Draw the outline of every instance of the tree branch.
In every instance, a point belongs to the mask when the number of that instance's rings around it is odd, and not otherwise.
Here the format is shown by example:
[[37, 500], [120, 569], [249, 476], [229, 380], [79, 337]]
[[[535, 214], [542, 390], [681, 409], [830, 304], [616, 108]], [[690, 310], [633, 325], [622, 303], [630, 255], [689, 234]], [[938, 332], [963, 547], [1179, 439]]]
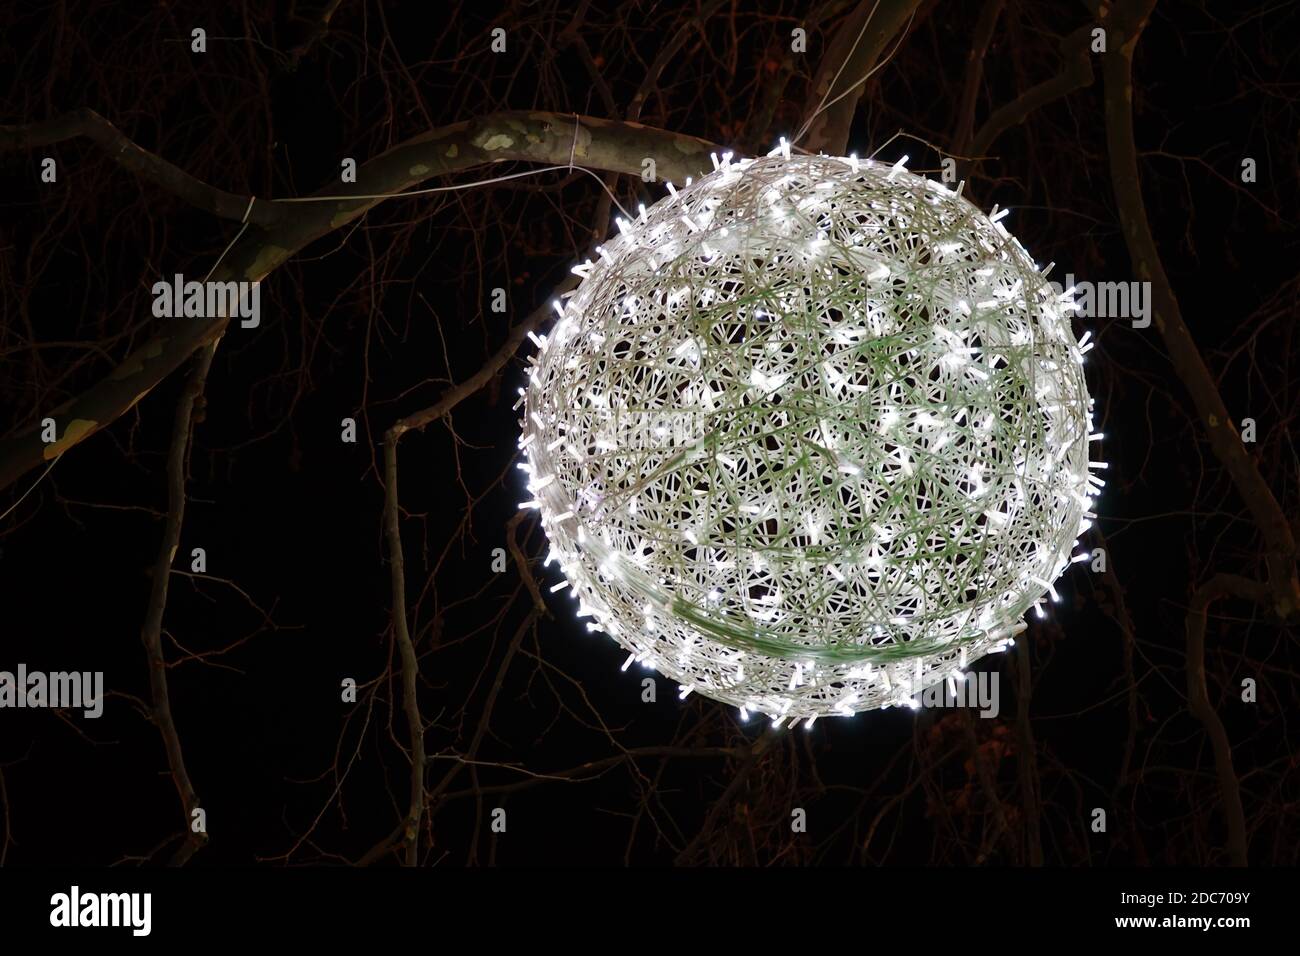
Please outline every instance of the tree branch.
[[247, 220], [261, 226], [273, 226], [281, 217], [285, 209], [265, 200], [254, 201], [250, 211], [250, 197], [227, 192], [200, 181], [161, 157], [144, 149], [118, 130], [116, 126], [92, 109], [84, 108], [50, 119], [25, 125], [0, 125], [0, 152], [9, 152], [51, 145], [79, 137], [90, 139], [114, 162], [122, 168], [161, 187], [195, 207], [218, 217], [243, 222], [247, 211]]
[[295, 46], [288, 55], [289, 69], [293, 70], [297, 69], [301, 61], [310, 51], [315, 44], [327, 34], [330, 21], [340, 5], [342, 0], [326, 0], [324, 7], [314, 18], [307, 22], [306, 34], [300, 43]]
[[[516, 770], [527, 775], [522, 780], [508, 784], [484, 786], [448, 792], [441, 797], [441, 803], [447, 803], [455, 800], [492, 794], [510, 793], [552, 782], [579, 784], [599, 779], [609, 769], [640, 757], [653, 757], [713, 758], [744, 756], [738, 748], [721, 746], [701, 746], [697, 747], [654, 745], [628, 749], [613, 756], [583, 763], [578, 766], [556, 771], [538, 772], [527, 771], [510, 764], [490, 764], [505, 770]], [[465, 758], [453, 757], [459, 761]]]
[[718, 10], [726, 0], [710, 0], [701, 7], [698, 14], [685, 22], [672, 39], [663, 46], [649, 68], [630, 104], [627, 113], [627, 120], [634, 122], [638, 121], [645, 103], [659, 81], [663, 71], [689, 37], [694, 30], [700, 30], [703, 35], [703, 23]]
[[1108, 30], [1108, 52], [1103, 56], [1105, 115], [1111, 176], [1124, 236], [1138, 277], [1151, 283], [1155, 324], [1164, 339], [1171, 365], [1188, 390], [1205, 427], [1215, 456], [1223, 463], [1265, 539], [1269, 579], [1278, 616], [1285, 618], [1300, 607], [1300, 582], [1296, 575], [1296, 542], [1286, 516], [1243, 445], [1215, 383], [1185, 323], [1171, 283], [1163, 267], [1147, 216], [1141, 188], [1133, 121], [1132, 58], [1136, 43], [1155, 5], [1155, 0], [1136, 0], [1128, 4], [1105, 4], [1103, 22]]
[[158, 556], [153, 569], [151, 594], [142, 631], [142, 640], [147, 654], [152, 700], [151, 716], [162, 737], [169, 767], [183, 808], [186, 838], [171, 860], [171, 865], [182, 865], [209, 840], [206, 832], [195, 832], [192, 827], [192, 812], [200, 806], [198, 798], [186, 768], [181, 744], [171, 711], [165, 659], [161, 639], [162, 622], [166, 606], [172, 564], [180, 539], [186, 503], [185, 468], [191, 439], [194, 408], [201, 396], [216, 348], [215, 340], [202, 351], [178, 402], [167, 466], [169, 508]]
[[700, 846], [711, 832], [722, 813], [730, 804], [743, 786], [761, 758], [776, 741], [781, 732], [777, 727], [769, 726], [756, 740], [741, 751], [745, 756], [732, 780], [721, 796], [712, 805], [700, 829], [691, 841], [679, 853], [675, 859], [675, 865], [680, 866], [687, 864]]
[[[404, 191], [428, 179], [494, 162], [519, 161], [550, 165], [574, 164], [606, 171], [640, 175], [644, 158], [654, 158], [660, 177], [678, 183], [712, 169], [708, 154], [720, 148], [702, 139], [625, 122], [545, 112], [501, 112], [434, 130], [395, 146], [361, 167], [355, 184], [331, 185], [315, 195], [367, 197]], [[123, 415], [190, 355], [225, 331], [228, 318], [170, 319], [162, 332], [131, 354], [107, 377], [53, 411], [37, 410], [34, 418], [54, 417], [61, 440], [47, 444], [41, 440], [38, 423], [0, 442], [0, 488], [7, 487], [29, 470], [72, 447]], [[357, 219], [383, 200], [375, 198], [342, 199], [292, 204], [293, 210], [268, 228], [249, 228], [230, 250], [222, 266], [212, 274], [212, 281], [259, 281], [313, 241]]]
[[1004, 833], [1014, 844], [1015, 836], [1008, 823], [1005, 810], [998, 794], [997, 782], [982, 755], [979, 742], [974, 730], [974, 717], [969, 708], [962, 708], [959, 713], [959, 720], [964, 740], [983, 793], [993, 815], [996, 829], [991, 838], [982, 839], [980, 849], [975, 861], [976, 865], [984, 865], [989, 854]]
[[921, 0], [863, 0], [843, 22], [824, 54], [810, 89], [805, 114], [811, 118], [824, 106], [824, 110], [813, 118], [808, 128], [804, 147], [810, 151], [841, 155], [846, 151], [852, 121], [865, 86], [865, 79], [889, 44], [906, 25], [920, 5]]
[[401, 841], [405, 848], [404, 865], [413, 866], [418, 862], [419, 842], [419, 829], [424, 810], [424, 778], [426, 759], [424, 744], [424, 724], [418, 705], [418, 662], [408, 628], [405, 591], [404, 558], [400, 535], [400, 515], [398, 493], [397, 447], [401, 432], [390, 431], [384, 441], [385, 491], [384, 521], [390, 559], [392, 599], [392, 622], [401, 660], [403, 707], [411, 740], [411, 772], [409, 806], [406, 819], [401, 829]]
[[[1061, 70], [1057, 75], [1032, 87], [1014, 100], [991, 113], [971, 141], [968, 154], [973, 157], [984, 156], [997, 138], [1008, 129], [1023, 122], [1030, 114], [1048, 104], [1092, 83], [1094, 78], [1089, 47], [1092, 25], [1082, 27], [1061, 40], [1061, 50], [1065, 60]], [[966, 152], [954, 145], [955, 152]]]
[[[502, 344], [475, 373], [446, 391], [435, 404], [403, 417], [392, 425], [389, 433], [399, 437], [406, 432], [418, 430], [450, 413], [456, 406], [488, 384], [494, 375], [510, 361], [529, 332], [537, 329], [553, 311], [549, 302], [536, 309], [510, 330]], [[560, 287], [559, 294], [576, 285], [576, 280], [570, 280]]]
[[953, 154], [957, 156], [969, 155], [968, 145], [973, 132], [974, 116], [979, 90], [982, 83], [984, 60], [1002, 10], [1007, 0], [986, 0], [976, 25], [967, 61], [962, 97], [958, 110], [952, 142]]
[[1209, 699], [1205, 671], [1205, 637], [1209, 607], [1217, 599], [1233, 596], [1263, 604], [1268, 604], [1270, 590], [1267, 585], [1234, 575], [1219, 573], [1193, 593], [1186, 619], [1186, 668], [1189, 711], [1204, 725], [1212, 746], [1221, 799], [1228, 828], [1228, 852], [1234, 866], [1247, 866], [1247, 848], [1245, 818], [1239, 783], [1234, 768], [1230, 742], [1223, 724]]

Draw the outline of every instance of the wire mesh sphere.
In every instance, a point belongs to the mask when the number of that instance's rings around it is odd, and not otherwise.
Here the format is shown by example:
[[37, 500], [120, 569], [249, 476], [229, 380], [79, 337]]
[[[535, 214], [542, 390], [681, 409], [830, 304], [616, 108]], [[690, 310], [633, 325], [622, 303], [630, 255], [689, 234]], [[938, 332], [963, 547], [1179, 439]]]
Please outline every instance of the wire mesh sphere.
[[583, 279], [531, 361], [521, 438], [531, 492], [556, 561], [592, 630], [604, 630], [640, 662], [709, 697], [786, 720], [897, 704], [1011, 640], [1069, 562], [1098, 486], [1089, 471], [1090, 403], [1066, 297], [1053, 288], [1002, 225], [944, 186], [892, 166], [828, 156], [776, 156], [730, 163], [643, 210], [579, 272]]

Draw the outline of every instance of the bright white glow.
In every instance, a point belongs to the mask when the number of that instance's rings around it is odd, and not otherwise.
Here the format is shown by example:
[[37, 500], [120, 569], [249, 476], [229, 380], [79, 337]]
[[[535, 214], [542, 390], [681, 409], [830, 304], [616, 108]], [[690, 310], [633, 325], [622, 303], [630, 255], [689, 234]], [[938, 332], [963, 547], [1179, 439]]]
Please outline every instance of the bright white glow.
[[1089, 555], [1071, 555], [1101, 484], [1087, 453], [1095, 434], [1080, 359], [1093, 342], [1075, 339], [1068, 314], [1024, 250], [999, 223], [1007, 209], [986, 216], [959, 195], [905, 170], [852, 158], [793, 155], [785, 140], [765, 159], [715, 158], [716, 171], [626, 218], [589, 266], [549, 338], [538, 334], [528, 374], [522, 440], [529, 488], [551, 547], [580, 611], [639, 662], [677, 681], [682, 698], [694, 692], [773, 718], [775, 726], [887, 706], [913, 706], [912, 695], [1011, 645], [1030, 608], [1040, 615], [1061, 571]]

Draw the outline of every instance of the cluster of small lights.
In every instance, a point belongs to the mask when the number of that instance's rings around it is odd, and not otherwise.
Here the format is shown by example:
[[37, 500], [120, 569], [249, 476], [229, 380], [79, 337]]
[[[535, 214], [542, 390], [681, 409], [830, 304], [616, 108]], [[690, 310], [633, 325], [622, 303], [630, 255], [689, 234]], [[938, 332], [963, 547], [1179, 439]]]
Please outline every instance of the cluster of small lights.
[[595, 261], [574, 268], [583, 282], [557, 309], [560, 318], [529, 363], [520, 444], [530, 498], [520, 506], [537, 508], [551, 547], [546, 561], [563, 575], [549, 590], [569, 591], [589, 629], [607, 634], [628, 652], [624, 668], [638, 662], [679, 682], [681, 696], [699, 693], [785, 724], [915, 702], [915, 694], [1013, 642], [1030, 607], [1039, 611], [1090, 522], [1093, 498], [1104, 484], [1089, 461], [1092, 409], [1082, 369], [1088, 336], [1077, 342], [1071, 328], [1072, 290], [1060, 295], [1000, 222], [938, 182], [855, 157], [791, 156], [785, 143], [763, 159], [715, 158], [715, 171], [623, 221]]

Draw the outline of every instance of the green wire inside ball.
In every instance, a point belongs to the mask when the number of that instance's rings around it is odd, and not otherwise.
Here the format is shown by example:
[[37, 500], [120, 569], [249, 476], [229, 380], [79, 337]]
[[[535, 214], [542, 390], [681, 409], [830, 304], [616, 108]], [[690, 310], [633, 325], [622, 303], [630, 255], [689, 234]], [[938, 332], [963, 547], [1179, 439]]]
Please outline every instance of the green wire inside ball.
[[646, 664], [704, 695], [782, 718], [846, 713], [899, 701], [1007, 642], [1068, 563], [1093, 495], [1088, 456], [1091, 405], [1067, 304], [1005, 228], [950, 189], [895, 167], [835, 157], [777, 156], [731, 163], [653, 205], [600, 250], [530, 367], [521, 439], [534, 503], [581, 614]]

